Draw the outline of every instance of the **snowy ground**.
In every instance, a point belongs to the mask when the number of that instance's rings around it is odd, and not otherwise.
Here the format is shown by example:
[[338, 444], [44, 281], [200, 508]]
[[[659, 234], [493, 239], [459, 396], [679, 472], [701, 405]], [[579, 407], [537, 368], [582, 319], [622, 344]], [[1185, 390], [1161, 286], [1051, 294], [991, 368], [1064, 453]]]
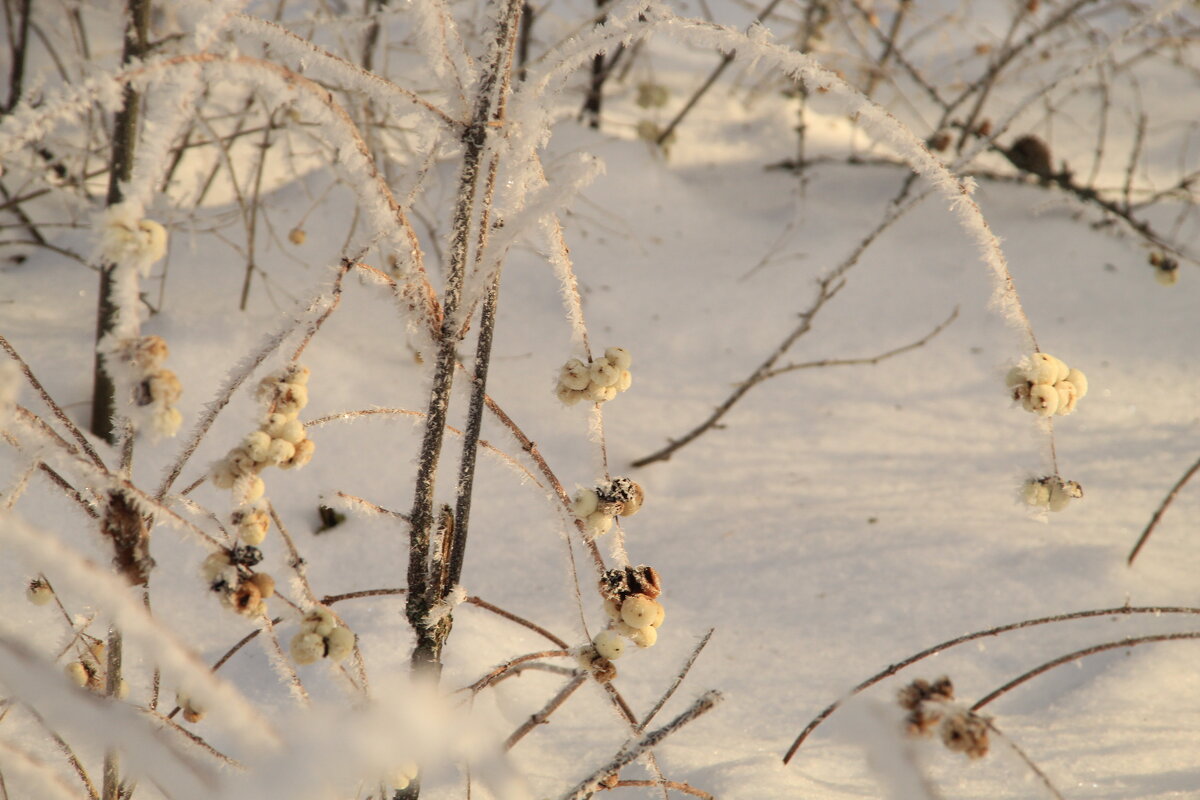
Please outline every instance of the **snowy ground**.
[[[899, 166], [823, 163], [799, 178], [764, 166], [792, 155], [784, 100], [744, 105], [740, 94], [717, 91], [704, 102], [665, 158], [634, 137], [627, 104], [603, 134], [559, 123], [546, 160], [549, 172], [578, 151], [598, 155], [607, 167], [564, 218], [594, 349], [621, 344], [634, 354], [634, 388], [603, 407], [609, 468], [645, 486], [645, 509], [623, 523], [630, 559], [660, 570], [667, 616], [657, 647], [622, 658], [617, 686], [639, 715], [653, 705], [706, 631], [716, 632], [660, 721], [671, 719], [705, 689], [720, 689], [726, 701], [656, 750], [663, 774], [723, 798], [874, 798], [883, 792], [859, 745], [904, 681], [947, 674], [968, 703], [1033, 666], [1073, 650], [1134, 635], [1199, 630], [1184, 616], [1103, 617], [1007, 634], [949, 650], [869, 690], [864, 707], [837, 712], [784, 767], [780, 758], [809, 719], [864, 678], [925, 647], [973, 630], [1061, 612], [1122, 606], [1195, 606], [1200, 489], [1184, 489], [1132, 569], [1124, 559], [1161, 498], [1198, 455], [1200, 284], [1186, 264], [1178, 286], [1158, 286], [1137, 242], [1091, 228], [1095, 215], [1053, 189], [982, 181], [975, 196], [1002, 245], [1041, 348], [1088, 372], [1091, 392], [1074, 415], [1054, 419], [1061, 475], [1084, 485], [1085, 499], [1045, 520], [1019, 504], [1020, 481], [1050, 471], [1046, 433], [1005, 395], [1004, 372], [1022, 354], [1019, 338], [989, 306], [993, 281], [941, 198], [930, 198], [871, 247], [786, 360], [872, 356], [921, 338], [957, 308], [958, 318], [926, 347], [871, 366], [832, 367], [779, 376], [755, 388], [713, 429], [665, 462], [630, 470], [628, 464], [696, 425], [778, 344], [813, 300], [815, 279], [839, 263], [877, 222], [907, 174]], [[1193, 798], [1200, 789], [1200, 688], [1193, 641], [1111, 650], [1042, 675], [986, 708], [995, 722], [1068, 798]], [[320, 172], [293, 179], [274, 173], [263, 205], [277, 235], [259, 240], [261, 269], [248, 313], [236, 311], [245, 262], [206, 228], [238, 230], [230, 205], [205, 207], [194, 223], [157, 208], [174, 225], [161, 309], [143, 327], [171, 343], [170, 365], [184, 380], [185, 433], [232, 366], [332, 275], [351, 209], [338, 201], [307, 215], [303, 246], [285, 240], [330, 178]], [[302, 472], [270, 474], [267, 491], [295, 537], [318, 595], [404, 585], [407, 535], [401, 524], [353, 515], [336, 529], [315, 535], [319, 499], [341, 490], [407, 512], [422, 428], [409, 419], [374, 418], [313, 428], [317, 457]], [[557, 280], [537, 253], [518, 247], [506, 262], [489, 393], [522, 427], [569, 490], [603, 474], [584, 405], [564, 409], [552, 394], [557, 369], [572, 353]], [[496, 457], [482, 458], [463, 586], [471, 593], [545, 626], [572, 644], [584, 642], [559, 514], [545, 492]], [[415, 361], [403, 321], [381, 288], [348, 279], [342, 305], [303, 357], [312, 374], [306, 419], [373, 406], [424, 410], [430, 372]], [[77, 421], [87, 419], [96, 279], [86, 268], [42, 251], [0, 272], [0, 330]], [[629, 733], [591, 682], [511, 753], [533, 797], [557, 796], [614, 754]], [[209, 664], [254, 626], [219, 607], [196, 576], [203, 548], [164, 528], [155, 533], [154, 612]], [[945, 798], [1044, 797], [1028, 769], [998, 741], [987, 758], [970, 762], [927, 741], [914, 752]], [[462, 687], [507, 658], [548, 646], [540, 637], [469, 605], [457, 611], [441, 684]], [[359, 639], [373, 680], [385, 686], [406, 667], [411, 638], [399, 598], [369, 598], [338, 605]], [[21, 599], [31, 564], [5, 553], [0, 563], [4, 631], [52, 657], [68, 638], [55, 612]], [[565, 679], [531, 671], [478, 695], [472, 713], [476, 728], [499, 741], [544, 704]], [[17, 513], [103, 564], [109, 559], [88, 521], [35, 479]], [[279, 725], [295, 707], [257, 643], [241, 651], [220, 672]], [[178, 484], [186, 487], [255, 424], [256, 405], [244, 390], [222, 414]], [[78, 783], [29, 715], [14, 711], [0, 726], [0, 737], [40, 754], [78, 794]], [[179, 443], [139, 444], [134, 478], [153, 488]], [[821, 107], [811, 121], [816, 152], [845, 150], [846, 120]], [[346, 705], [341, 685], [320, 665], [300, 669], [318, 704]], [[461, 773], [431, 766], [424, 797], [465, 797]], [[590, 632], [604, 623], [584, 553], [574, 542]], [[130, 658], [131, 703], [146, 704], [151, 662], [135, 648]], [[513, 437], [489, 420], [482, 437], [529, 467]], [[86, 592], [57, 587], [72, 613], [105, 613]], [[233, 733], [210, 721], [191, 727], [218, 747], [233, 746]], [[206, 484], [193, 499], [223, 515], [228, 495]], [[268, 571], [288, 574], [279, 540], [264, 544]], [[5, 449], [2, 483], [7, 486], [25, 462]], [[97, 777], [101, 753], [94, 742], [79, 749]], [[86, 232], [66, 231], [62, 242], [86, 250]], [[10, 766], [9, 797], [28, 791]], [[454, 161], [445, 162], [441, 186], [453, 186]], [[144, 288], [156, 296], [162, 265]], [[1179, 240], [1200, 245], [1194, 225]]]

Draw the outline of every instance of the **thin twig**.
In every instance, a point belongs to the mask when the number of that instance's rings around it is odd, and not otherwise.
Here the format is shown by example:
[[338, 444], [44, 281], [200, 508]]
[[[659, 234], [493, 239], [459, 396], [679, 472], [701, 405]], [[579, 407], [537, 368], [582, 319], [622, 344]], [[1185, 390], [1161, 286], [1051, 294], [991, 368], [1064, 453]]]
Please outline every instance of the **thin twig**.
[[980, 720], [1009, 747], [1012, 751], [1039, 779], [1051, 795], [1058, 800], [1066, 800], [1061, 793], [1053, 784], [1045, 773], [1011, 738], [996, 727], [993, 721], [985, 716], [977, 715]]
[[701, 652], [706, 646], [714, 632], [715, 628], [710, 628], [698, 643], [681, 669], [676, 675], [672, 683], [642, 720], [636, 727], [637, 732], [641, 733], [657, 715], [666, 703], [680, 687]]
[[1131, 565], [1159, 522], [1162, 516], [1184, 486], [1200, 469], [1200, 459], [1198, 459], [1183, 475], [1170, 490], [1158, 507], [1127, 558], [1127, 564]]
[[577, 675], [570, 681], [540, 710], [532, 715], [505, 740], [504, 749], [509, 751], [526, 735], [538, 726], [547, 723], [551, 714], [559, 708], [589, 677], [585, 672]]
[[911, 343], [871, 357], [840, 359], [829, 359], [791, 364], [771, 370], [762, 376], [761, 381], [785, 373], [804, 369], [837, 366], [864, 365], [874, 365], [893, 357], [922, 347], [947, 328], [957, 317], [960, 311], [956, 306], [951, 314], [931, 331], [920, 339]]
[[667, 737], [712, 709], [723, 699], [718, 691], [709, 691], [696, 700], [690, 707], [666, 725], [644, 736], [637, 741], [626, 743], [612, 760], [580, 782], [576, 787], [562, 796], [562, 800], [583, 800], [596, 790], [602, 781], [636, 759], [644, 752], [656, 746]]
[[783, 762], [787, 764], [811, 733], [847, 700], [913, 664], [956, 646], [983, 638], [995, 636], [1016, 630], [1048, 624], [1105, 616], [1149, 614], [1155, 615], [1168, 614], [1183, 614], [1200, 615], [1200, 608], [1184, 607], [1138, 607], [1122, 606], [1108, 609], [1089, 610], [1031, 619], [978, 631], [950, 639], [930, 647], [891, 665], [860, 683], [844, 696], [830, 704], [808, 723], [783, 757]]
[[[610, 788], [662, 787], [707, 800], [715, 800], [714, 796], [687, 783], [674, 781], [628, 780], [619, 780]], [[599, 787], [605, 789], [609, 787]]]
[[1073, 662], [1088, 656], [1111, 650], [1158, 642], [1200, 639], [1200, 631], [1161, 634], [1133, 637], [1097, 645], [1072, 652], [1054, 659], [1024, 673], [992, 691], [979, 700], [971, 707], [971, 711], [977, 711], [1022, 684], [1061, 665]]

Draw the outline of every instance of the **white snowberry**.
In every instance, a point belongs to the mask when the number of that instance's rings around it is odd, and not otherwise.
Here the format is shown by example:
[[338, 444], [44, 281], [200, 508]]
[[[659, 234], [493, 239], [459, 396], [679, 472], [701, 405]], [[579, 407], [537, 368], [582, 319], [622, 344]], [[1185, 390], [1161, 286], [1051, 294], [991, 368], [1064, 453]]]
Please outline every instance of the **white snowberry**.
[[593, 640], [593, 644], [598, 654], [602, 657], [609, 660], [615, 660], [621, 656], [625, 648], [625, 644], [624, 640], [616, 631], [610, 630], [605, 630], [597, 633]]
[[594, 489], [587, 488], [581, 488], [576, 492], [572, 502], [572, 511], [578, 519], [585, 519], [591, 514], [596, 511], [598, 502], [598, 496]]
[[621, 370], [611, 363], [605, 357], [594, 361], [590, 368], [590, 376], [592, 383], [604, 387], [614, 387], [619, 381], [621, 374]]
[[1038, 479], [1031, 479], [1022, 484], [1022, 496], [1027, 505], [1043, 507], [1048, 506], [1050, 498], [1050, 487]]
[[560, 372], [559, 384], [573, 390], [582, 390], [586, 389], [591, 380], [588, 366], [578, 359], [570, 359], [563, 367]]
[[628, 369], [622, 371], [615, 386], [618, 392], [625, 392], [632, 386], [632, 374]]
[[259, 463], [267, 461], [267, 453], [272, 440], [270, 436], [263, 431], [259, 430], [251, 433], [247, 435], [242, 445], [246, 452], [254, 462]]
[[602, 386], [596, 383], [590, 383], [586, 392], [587, 398], [597, 403], [606, 402], [616, 397], [617, 391], [616, 386]]
[[305, 665], [314, 663], [325, 655], [326, 645], [324, 638], [314, 632], [302, 632], [293, 637], [290, 643], [289, 650], [293, 659], [297, 664]]
[[605, 354], [605, 358], [619, 370], [628, 370], [632, 362], [632, 357], [628, 350], [623, 348], [614, 346], [606, 349]]
[[1077, 394], [1077, 398], [1081, 399], [1087, 395], [1088, 389], [1088, 381], [1083, 372], [1077, 369], [1071, 369], [1068, 374], [1065, 380], [1069, 381], [1075, 387]]
[[1025, 400], [1025, 408], [1041, 416], [1052, 416], [1057, 409], [1059, 401], [1059, 395], [1052, 385], [1039, 383], [1033, 386]]
[[657, 615], [656, 602], [640, 594], [628, 596], [623, 602], [621, 608], [621, 617], [624, 622], [634, 628], [642, 628], [650, 626]]
[[613, 524], [613, 517], [601, 511], [595, 511], [588, 515], [585, 521], [586, 530], [589, 535], [595, 537], [601, 536], [607, 533], [611, 528]]
[[569, 407], [574, 405], [587, 398], [587, 393], [583, 390], [574, 390], [563, 384], [559, 384], [556, 389], [556, 395], [560, 402]]
[[268, 463], [278, 465], [290, 460], [295, 456], [296, 451], [296, 447], [293, 443], [281, 438], [271, 440], [264, 459]]
[[652, 647], [656, 643], [658, 634], [657, 628], [650, 626], [636, 629], [629, 637], [632, 642], [639, 647], [644, 648]]
[[353, 650], [355, 642], [355, 635], [347, 627], [335, 627], [325, 638], [327, 649], [327, 656], [336, 663], [345, 659]]
[[1054, 388], [1060, 397], [1056, 411], [1057, 415], [1067, 415], [1071, 413], [1075, 410], [1078, 399], [1077, 389], [1070, 381], [1062, 380], [1055, 384]]

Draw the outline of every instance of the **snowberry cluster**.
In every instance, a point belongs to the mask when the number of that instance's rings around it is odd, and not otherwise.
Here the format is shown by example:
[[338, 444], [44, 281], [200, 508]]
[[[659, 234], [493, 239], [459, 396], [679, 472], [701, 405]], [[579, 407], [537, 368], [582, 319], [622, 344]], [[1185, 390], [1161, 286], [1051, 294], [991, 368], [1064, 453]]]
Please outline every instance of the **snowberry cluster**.
[[620, 657], [625, 648], [625, 638], [641, 648], [652, 647], [657, 641], [658, 630], [665, 617], [665, 609], [657, 600], [661, 593], [661, 585], [656, 569], [645, 565], [607, 570], [600, 580], [600, 591], [604, 598], [605, 610], [610, 619], [610, 627], [595, 636], [592, 644], [599, 656], [610, 661]]
[[254, 503], [263, 496], [266, 487], [259, 474], [267, 466], [277, 466], [283, 469], [302, 467], [310, 461], [316, 446], [307, 436], [304, 425], [297, 417], [308, 401], [307, 383], [311, 372], [301, 365], [291, 365], [263, 379], [259, 386], [257, 396], [267, 409], [259, 429], [250, 434], [213, 467], [212, 480], [220, 488], [233, 489], [242, 504]]
[[[90, 637], [91, 641], [86, 648], [81, 648], [81, 655], [79, 659], [69, 662], [64, 669], [66, 675], [76, 685], [102, 695], [106, 690], [107, 677], [106, 658], [106, 644], [101, 640]], [[116, 696], [123, 699], [129, 695], [129, 685], [123, 678], [118, 685]]]
[[49, 604], [54, 598], [54, 592], [48, 581], [42, 578], [34, 578], [29, 581], [26, 588], [26, 597], [33, 605], [42, 606]]
[[321, 658], [328, 658], [335, 662], [343, 661], [353, 650], [355, 643], [355, 635], [350, 629], [340, 624], [336, 617], [327, 608], [317, 606], [302, 621], [300, 630], [291, 640], [289, 648], [292, 658], [300, 665], [312, 664]]
[[561, 368], [556, 389], [557, 398], [566, 405], [571, 406], [585, 399], [597, 403], [605, 402], [614, 398], [618, 393], [626, 391], [631, 386], [632, 376], [629, 370], [632, 358], [628, 351], [619, 347], [609, 347], [603, 356], [587, 365], [578, 359], [571, 359]]
[[1022, 497], [1028, 505], [1046, 509], [1057, 512], [1066, 508], [1072, 500], [1083, 498], [1083, 489], [1077, 481], [1066, 481], [1055, 475], [1038, 478], [1030, 478], [1022, 484]]
[[1039, 352], [1025, 358], [1009, 371], [1006, 381], [1014, 400], [1020, 402], [1025, 409], [1040, 416], [1048, 417], [1055, 414], [1066, 415], [1074, 411], [1079, 400], [1086, 396], [1088, 389], [1087, 377], [1080, 370], [1069, 368], [1064, 362], [1048, 354]]
[[111, 264], [125, 264], [135, 267], [142, 275], [147, 275], [152, 265], [165, 256], [167, 248], [167, 233], [161, 223], [141, 217], [142, 209], [139, 203], [124, 202], [109, 207], [103, 215], [100, 248], [102, 257]]
[[106, 363], [115, 380], [128, 386], [136, 409], [133, 416], [139, 427], [147, 423], [156, 437], [170, 437], [176, 434], [182, 422], [182, 415], [176, 405], [182, 393], [181, 383], [174, 372], [162, 366], [170, 352], [166, 342], [159, 336], [150, 335], [121, 341]]
[[916, 736], [928, 736], [937, 727], [944, 745], [953, 752], [961, 752], [973, 759], [980, 758], [987, 754], [989, 746], [988, 732], [989, 728], [986, 718], [954, 703], [954, 691], [950, 678], [943, 676], [932, 683], [919, 679], [901, 689], [897, 697], [900, 707], [909, 712], [905, 720], [907, 733]]
[[582, 488], [577, 491], [573, 499], [571, 508], [576, 517], [584, 523], [589, 536], [594, 537], [603, 535], [611, 529], [615, 516], [632, 516], [641, 508], [645, 494], [641, 486], [629, 478], [618, 477], [602, 483], [593, 488]]
[[266, 607], [265, 601], [275, 593], [275, 581], [269, 574], [252, 570], [262, 559], [262, 552], [254, 545], [239, 545], [227, 550], [220, 550], [209, 555], [202, 566], [203, 577], [212, 592], [217, 593], [222, 603], [241, 615], [252, 617], [264, 612]]

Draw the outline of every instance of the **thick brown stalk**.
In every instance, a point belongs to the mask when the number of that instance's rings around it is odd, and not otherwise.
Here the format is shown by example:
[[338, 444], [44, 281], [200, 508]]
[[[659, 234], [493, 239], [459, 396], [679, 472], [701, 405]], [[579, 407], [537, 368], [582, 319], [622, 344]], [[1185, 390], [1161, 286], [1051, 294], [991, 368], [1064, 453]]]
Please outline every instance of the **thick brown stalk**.
[[[413, 667], [436, 677], [439, 671], [441, 649], [449, 631], [449, 615], [430, 625], [426, 617], [439, 599], [433, 590], [437, 588], [429, 573], [430, 545], [436, 476], [442, 448], [459, 342], [457, 315], [460, 309], [472, 230], [477, 216], [477, 195], [486, 171], [481, 169], [499, 98], [508, 90], [511, 66], [511, 53], [522, 5], [521, 0], [506, 0], [492, 42], [487, 68], [480, 82], [472, 120], [463, 135], [464, 151], [448, 256], [447, 280], [442, 303], [442, 321], [427, 420], [418, 465], [411, 518], [408, 576], [407, 616], [416, 633], [417, 642], [412, 655]], [[413, 791], [401, 794], [414, 799], [420, 793], [414, 784]]]
[[[127, 83], [124, 88], [122, 108], [115, 114], [106, 205], [111, 207], [124, 200], [121, 184], [131, 179], [138, 123], [138, 109], [140, 94]], [[114, 386], [102, 363], [102, 357], [97, 349], [94, 359], [91, 432], [111, 443], [115, 443], [115, 434], [112, 423], [114, 408]], [[128, 64], [143, 57], [149, 50], [148, 34], [151, 0], [128, 0], [123, 56], [123, 63]], [[116, 264], [106, 263], [101, 265], [96, 337], [97, 346], [115, 325], [117, 309], [113, 297], [114, 288], [113, 275]]]

